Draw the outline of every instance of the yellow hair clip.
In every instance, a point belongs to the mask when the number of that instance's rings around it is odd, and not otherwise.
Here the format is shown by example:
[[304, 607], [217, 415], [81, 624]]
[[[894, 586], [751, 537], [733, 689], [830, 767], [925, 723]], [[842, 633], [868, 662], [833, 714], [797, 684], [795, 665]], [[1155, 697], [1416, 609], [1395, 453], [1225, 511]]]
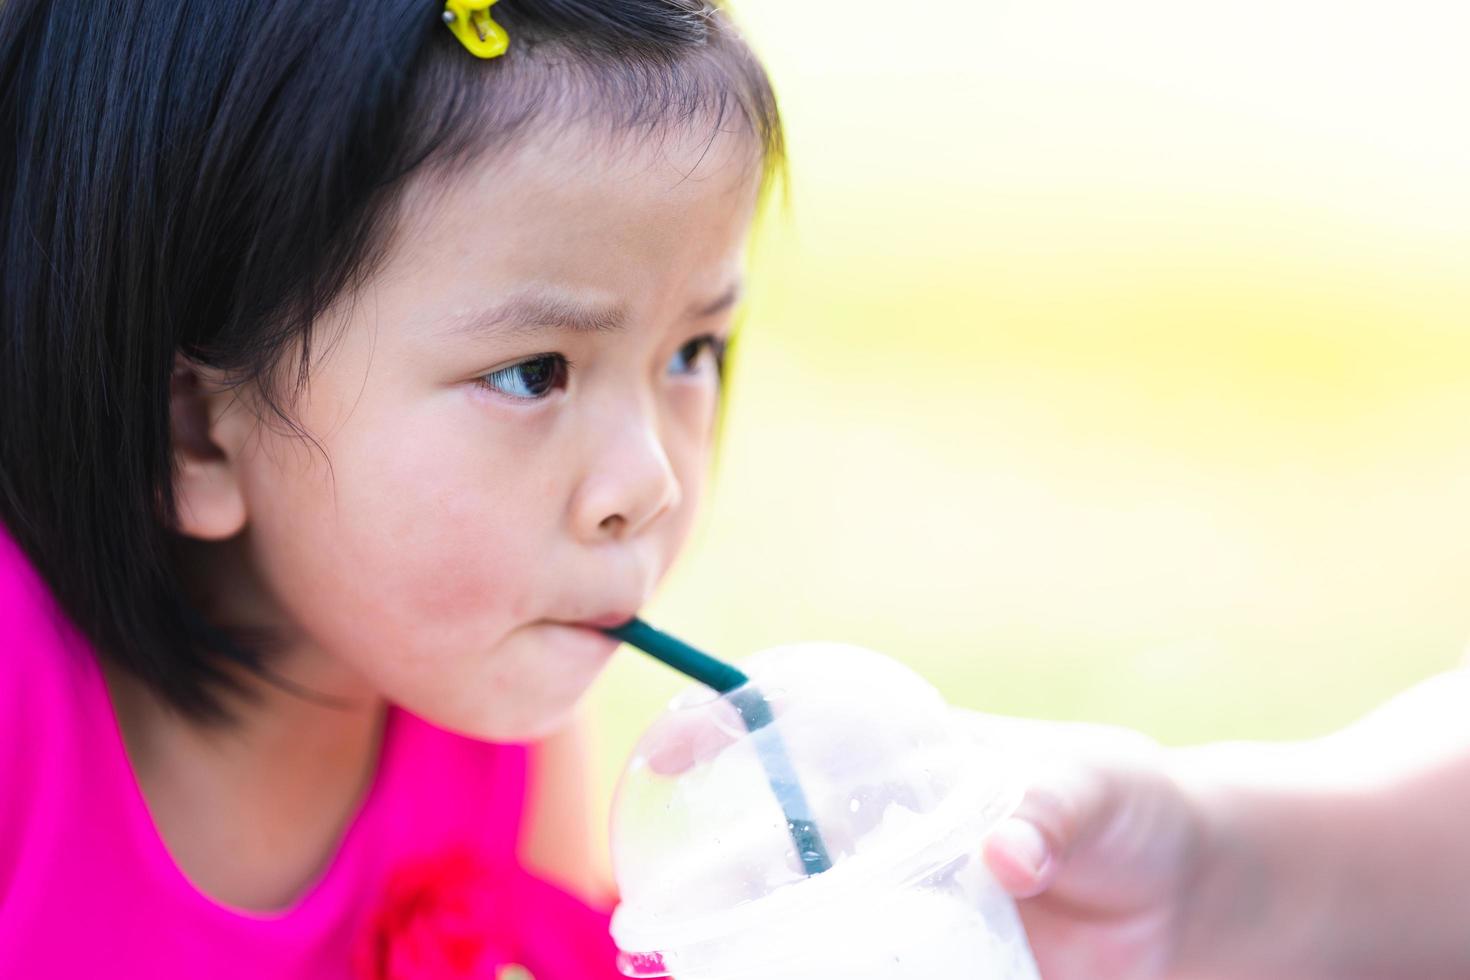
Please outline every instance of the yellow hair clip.
[[442, 19], [461, 42], [472, 54], [483, 59], [495, 58], [505, 53], [509, 44], [508, 33], [490, 17], [489, 8], [498, 0], [446, 0]]

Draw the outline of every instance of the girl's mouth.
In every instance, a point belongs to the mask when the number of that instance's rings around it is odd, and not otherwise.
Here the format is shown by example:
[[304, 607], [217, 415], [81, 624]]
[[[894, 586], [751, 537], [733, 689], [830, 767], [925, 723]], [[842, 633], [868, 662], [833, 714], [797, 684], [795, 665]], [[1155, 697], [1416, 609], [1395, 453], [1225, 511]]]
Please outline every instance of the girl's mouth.
[[573, 625], [599, 631], [610, 628], [620, 626], [630, 621], [636, 616], [636, 612], [623, 612], [619, 611], [605, 614], [571, 623]]

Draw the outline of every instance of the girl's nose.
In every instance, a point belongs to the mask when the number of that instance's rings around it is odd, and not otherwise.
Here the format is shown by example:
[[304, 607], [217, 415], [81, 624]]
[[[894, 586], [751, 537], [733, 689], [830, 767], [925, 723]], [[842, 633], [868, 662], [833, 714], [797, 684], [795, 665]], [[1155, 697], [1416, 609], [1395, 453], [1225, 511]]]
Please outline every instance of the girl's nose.
[[682, 490], [661, 438], [647, 424], [629, 428], [624, 437], [604, 444], [595, 464], [582, 481], [572, 505], [572, 517], [576, 535], [588, 544], [633, 537], [643, 532], [660, 517], [678, 506], [682, 498]]

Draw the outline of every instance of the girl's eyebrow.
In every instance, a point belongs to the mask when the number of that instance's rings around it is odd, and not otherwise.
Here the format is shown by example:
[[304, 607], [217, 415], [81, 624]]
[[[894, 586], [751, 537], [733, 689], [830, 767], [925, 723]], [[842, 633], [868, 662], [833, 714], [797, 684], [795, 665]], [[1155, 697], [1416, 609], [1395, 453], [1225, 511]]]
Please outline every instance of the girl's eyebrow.
[[[513, 294], [500, 303], [486, 310], [452, 318], [448, 333], [454, 336], [474, 336], [492, 334], [503, 337], [521, 337], [559, 330], [580, 333], [609, 333], [624, 330], [629, 316], [623, 307], [576, 298], [562, 291], [551, 289], [530, 289]], [[692, 308], [688, 315], [699, 320], [721, 313], [736, 305], [742, 296], [743, 282], [735, 281], [713, 302]]]
[[537, 334], [549, 330], [595, 333], [615, 332], [624, 329], [627, 319], [626, 311], [621, 306], [602, 304], [572, 297], [561, 291], [540, 289], [517, 292], [491, 308], [454, 320], [449, 332], [456, 335], [472, 336], [488, 333], [513, 337]]
[[703, 307], [695, 309], [691, 314], [696, 318], [702, 318], [712, 316], [724, 312], [737, 304], [743, 295], [743, 281], [737, 280], [728, 286], [724, 293], [711, 303]]

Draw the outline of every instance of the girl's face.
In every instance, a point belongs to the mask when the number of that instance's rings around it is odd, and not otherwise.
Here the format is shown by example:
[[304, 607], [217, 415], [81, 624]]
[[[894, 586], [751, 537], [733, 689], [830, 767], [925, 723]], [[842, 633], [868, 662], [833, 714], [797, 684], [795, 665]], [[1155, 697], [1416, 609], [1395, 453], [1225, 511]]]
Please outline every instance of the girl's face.
[[452, 175], [425, 176], [405, 192], [399, 228], [373, 278], [344, 300], [314, 339], [310, 383], [292, 413], [317, 444], [236, 404], [215, 419], [211, 431], [230, 457], [248, 517], [244, 546], [257, 603], [292, 639], [285, 663], [344, 690], [359, 685], [446, 727], [485, 738], [520, 739], [543, 734], [564, 719], [616, 647], [592, 627], [622, 622], [643, 605], [685, 540], [704, 484], [719, 393], [717, 361], [741, 287], [742, 255], [757, 193], [760, 166], [749, 137], [721, 133], [640, 143], [574, 128]]

